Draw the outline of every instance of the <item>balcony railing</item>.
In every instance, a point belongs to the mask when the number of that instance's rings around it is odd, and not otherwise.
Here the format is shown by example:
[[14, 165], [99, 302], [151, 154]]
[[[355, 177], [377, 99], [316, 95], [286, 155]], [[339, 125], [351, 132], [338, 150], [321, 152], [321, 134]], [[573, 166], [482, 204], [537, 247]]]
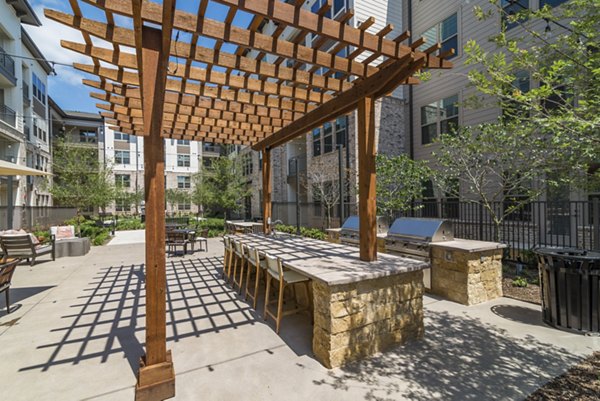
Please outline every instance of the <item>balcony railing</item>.
[[0, 120], [1, 120], [13, 127], [16, 127], [16, 112], [9, 107], [5, 105], [0, 105]]
[[208, 153], [216, 153], [220, 154], [222, 148], [218, 145], [204, 144], [203, 148], [203, 152]]
[[6, 53], [4, 49], [0, 47], [0, 72], [4, 75], [11, 81], [16, 85], [15, 66], [15, 62], [13, 58]]

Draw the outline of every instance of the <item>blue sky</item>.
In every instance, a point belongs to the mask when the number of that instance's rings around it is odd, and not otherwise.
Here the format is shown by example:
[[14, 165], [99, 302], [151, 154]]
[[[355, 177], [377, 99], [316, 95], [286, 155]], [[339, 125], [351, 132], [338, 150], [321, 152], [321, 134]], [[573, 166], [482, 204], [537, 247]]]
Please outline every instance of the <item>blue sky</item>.
[[[46, 19], [43, 12], [44, 7], [71, 13], [69, 2], [62, 0], [29, 0], [42, 23], [42, 27], [32, 27], [25, 25], [26, 29], [47, 60], [69, 64], [76, 62], [90, 64], [92, 60], [88, 58], [62, 48], [60, 44], [60, 39], [83, 43], [83, 38], [78, 31]], [[84, 78], [94, 79], [94, 77], [78, 71], [69, 66], [55, 65], [57, 75], [49, 77], [49, 93], [62, 109], [93, 112], [97, 111], [96, 105], [97, 101], [88, 96], [91, 88], [85, 86], [80, 82]], [[218, 20], [223, 20], [228, 8], [219, 4], [211, 2], [207, 10], [207, 18]], [[80, 2], [83, 13], [85, 17], [105, 22], [104, 13], [90, 5]], [[196, 12], [200, 0], [179, 0], [177, 4], [178, 9], [192, 12]], [[238, 12], [234, 21], [234, 25], [246, 27], [251, 19], [251, 15], [243, 12]], [[117, 18], [117, 23], [122, 26], [131, 26], [131, 20], [125, 17]], [[190, 33], [180, 32], [179, 41], [189, 41], [191, 37]], [[201, 39], [200, 44], [208, 47], [213, 45], [214, 41], [209, 39]], [[235, 46], [224, 46], [222, 50], [229, 52], [235, 51]], [[110, 48], [105, 42], [99, 41], [96, 45]]]

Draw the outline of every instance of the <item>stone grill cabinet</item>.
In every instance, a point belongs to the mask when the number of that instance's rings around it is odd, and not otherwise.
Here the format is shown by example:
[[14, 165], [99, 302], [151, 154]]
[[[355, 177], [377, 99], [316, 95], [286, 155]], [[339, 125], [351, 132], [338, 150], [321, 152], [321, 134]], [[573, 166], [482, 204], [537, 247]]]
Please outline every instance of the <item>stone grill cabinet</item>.
[[535, 250], [538, 258], [541, 280], [543, 320], [548, 324], [558, 328], [579, 332], [600, 332], [600, 253], [564, 248], [539, 248]]

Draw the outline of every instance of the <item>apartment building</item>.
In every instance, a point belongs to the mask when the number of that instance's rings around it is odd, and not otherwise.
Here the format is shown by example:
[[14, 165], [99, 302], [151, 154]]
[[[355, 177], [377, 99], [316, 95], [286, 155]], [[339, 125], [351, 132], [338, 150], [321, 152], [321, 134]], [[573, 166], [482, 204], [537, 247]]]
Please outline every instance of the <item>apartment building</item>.
[[[0, 159], [46, 171], [51, 171], [50, 135], [47, 87], [48, 75], [52, 72], [52, 68], [26, 32], [22, 25], [41, 26], [40, 21], [27, 0], [1, 0], [0, 5]], [[51, 206], [52, 200], [44, 177], [36, 177], [17, 176], [0, 178], [0, 203], [8, 206], [14, 219], [9, 219], [9, 225], [19, 220], [20, 209], [25, 206]]]
[[[115, 183], [130, 192], [143, 192], [144, 184], [144, 159], [143, 138], [118, 132], [105, 125], [103, 138], [100, 144], [100, 157], [113, 171]], [[191, 192], [193, 188], [193, 175], [198, 172], [203, 163], [203, 144], [197, 141], [165, 139], [165, 183], [166, 189], [176, 189]], [[167, 213], [198, 213], [198, 207], [188, 201], [175, 203], [167, 201]], [[127, 214], [135, 212], [137, 206], [124, 199], [116, 202], [114, 206], [108, 208], [106, 212]], [[205, 159], [219, 155], [218, 147], [209, 147]]]
[[[469, 86], [467, 75], [470, 69], [477, 67], [465, 65], [466, 56], [463, 50], [469, 40], [474, 40], [487, 51], [495, 52], [495, 44], [487, 40], [501, 31], [502, 15], [482, 21], [475, 16], [473, 7], [478, 6], [485, 10], [492, 7], [487, 0], [478, 0], [467, 2], [456, 0], [444, 1], [444, 7], [440, 7], [440, 2], [433, 0], [404, 0], [407, 25], [416, 38], [423, 36], [428, 39], [426, 46], [439, 41], [442, 45], [442, 51], [452, 48], [456, 48], [456, 54], [451, 60], [454, 64], [453, 70], [435, 70], [427, 84], [412, 87], [409, 91], [409, 106], [410, 114], [408, 132], [408, 137], [410, 152], [414, 159], [435, 161], [433, 154], [438, 146], [433, 142], [442, 133], [448, 133], [455, 125], [470, 126], [496, 120], [503, 112], [498, 108], [471, 108], [459, 106], [476, 90]], [[502, 1], [502, 5], [507, 13], [516, 12], [525, 8], [536, 10], [546, 5], [557, 7], [569, 0], [521, 0], [513, 2]], [[520, 37], [526, 33], [520, 23], [514, 23], [507, 26], [507, 36]], [[519, 79], [519, 85], [522, 90], [528, 90], [534, 83], [525, 71]], [[528, 28], [542, 33], [548, 24], [543, 21], [526, 21]], [[430, 185], [425, 196], [431, 198], [443, 199], [442, 195]], [[545, 199], [551, 201], [564, 200], [564, 193], [570, 191], [561, 189], [561, 199], [554, 199], [551, 191]], [[578, 199], [578, 194], [572, 193], [572, 200]]]
[[[302, 204], [301, 224], [320, 228], [326, 225], [324, 209], [313, 190], [315, 184], [332, 188], [338, 187], [341, 156], [345, 192], [346, 216], [355, 208], [357, 175], [356, 111], [322, 126], [305, 135], [272, 150], [273, 192], [273, 219], [289, 224], [296, 224], [296, 199]], [[401, 2], [384, 0], [337, 0], [330, 2], [331, 9], [325, 13], [326, 17], [342, 20], [355, 27], [368, 26], [367, 32], [377, 33], [391, 23], [394, 27], [386, 36], [392, 38], [399, 36], [403, 30], [403, 10]], [[399, 154], [407, 150], [405, 144], [406, 133], [405, 110], [407, 102], [404, 88], [400, 87], [392, 95], [379, 100], [377, 104], [376, 126], [379, 151], [388, 154]], [[260, 186], [253, 186], [253, 194], [245, 201], [247, 217], [258, 218], [262, 215]], [[261, 155], [246, 148], [240, 154], [253, 162], [249, 182], [260, 182]], [[316, 47], [323, 51], [331, 50], [332, 42], [322, 42], [317, 35], [308, 35], [304, 40], [305, 46]], [[326, 8], [327, 0], [309, 0], [302, 6], [316, 13]], [[262, 27], [262, 33], [272, 34], [278, 27], [271, 22]], [[281, 38], [294, 39], [295, 31], [286, 28]], [[332, 210], [334, 218], [331, 225], [339, 225], [338, 207]], [[351, 54], [355, 49], [350, 47], [339, 50], [340, 55]], [[355, 58], [363, 62], [370, 55], [365, 52]], [[348, 79], [341, 74], [335, 73], [335, 78]], [[315, 73], [330, 75], [328, 71], [319, 70]], [[375, 17], [375, 24], [370, 20], [370, 16]], [[355, 14], [347, 13], [352, 8]], [[268, 61], [273, 61], [271, 56], [267, 56]], [[243, 155], [250, 152], [250, 156]]]

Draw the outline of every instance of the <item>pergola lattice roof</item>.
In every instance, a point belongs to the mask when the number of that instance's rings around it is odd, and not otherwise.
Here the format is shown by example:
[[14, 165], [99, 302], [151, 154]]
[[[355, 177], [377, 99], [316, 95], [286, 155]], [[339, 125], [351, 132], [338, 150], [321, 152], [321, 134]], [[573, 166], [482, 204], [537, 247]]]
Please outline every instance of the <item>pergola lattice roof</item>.
[[[61, 41], [63, 47], [91, 58], [92, 64], [74, 64], [76, 69], [98, 76], [97, 80], [83, 80], [84, 84], [94, 89], [91, 96], [102, 101], [98, 105], [107, 121], [115, 129], [128, 134], [145, 135], [142, 94], [143, 71], [138, 70], [142, 55], [142, 25], [161, 28], [163, 51], [169, 54], [166, 85], [162, 98], [164, 109], [161, 133], [163, 137], [221, 143], [252, 145], [257, 149], [280, 144], [355, 109], [360, 98], [387, 94], [401, 84], [419, 83], [412, 75], [423, 68], [451, 68], [451, 63], [445, 60], [453, 51], [437, 55], [440, 45], [436, 43], [421, 52], [425, 39], [418, 39], [410, 45], [403, 44], [410, 36], [409, 31], [388, 39], [393, 27], [389, 24], [375, 34], [367, 31], [375, 22], [372, 17], [355, 28], [346, 23], [354, 16], [351, 10], [341, 13], [335, 20], [325, 17], [332, 5], [326, 4], [316, 14], [302, 8], [305, 0], [288, 1], [270, 0], [200, 0], [196, 13], [177, 9], [175, 0], [165, 0], [162, 4], [143, 0], [69, 0], [73, 14], [52, 10], [44, 11], [48, 18], [79, 30], [83, 37], [83, 43]], [[223, 20], [210, 19], [205, 15], [212, 1], [228, 8]], [[90, 4], [105, 13], [105, 22], [87, 18], [83, 11], [90, 10]], [[267, 20], [277, 24], [274, 33], [269, 35], [259, 32]], [[305, 43], [308, 35], [315, 35], [309, 48]], [[237, 20], [251, 21], [246, 27]], [[346, 48], [347, 57], [337, 55]], [[186, 39], [179, 39], [181, 32], [185, 33]], [[235, 18], [241, 14], [247, 18]]]

